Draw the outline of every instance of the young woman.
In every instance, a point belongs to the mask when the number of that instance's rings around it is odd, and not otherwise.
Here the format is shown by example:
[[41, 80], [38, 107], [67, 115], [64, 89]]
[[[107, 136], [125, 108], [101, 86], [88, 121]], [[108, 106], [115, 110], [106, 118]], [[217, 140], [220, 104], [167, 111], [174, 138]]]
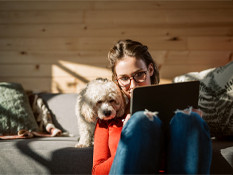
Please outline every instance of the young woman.
[[[107, 121], [102, 121], [98, 120], [95, 131], [93, 165], [92, 174], [155, 174], [162, 170], [170, 174], [197, 174], [201, 173], [208, 174], [209, 172], [211, 160], [211, 140], [207, 124], [200, 116], [198, 112], [194, 112], [190, 109], [176, 112], [169, 125], [169, 132], [164, 139], [164, 131], [161, 120], [157, 116], [153, 116], [153, 120], [148, 119], [148, 114], [144, 111], [137, 112], [130, 117], [128, 105], [126, 114], [122, 118], [118, 118]], [[155, 84], [159, 84], [159, 74], [158, 69], [149, 52], [147, 47], [139, 42], [130, 40], [119, 40], [109, 52], [108, 56], [112, 70], [112, 78], [130, 99], [132, 91], [135, 87]]]

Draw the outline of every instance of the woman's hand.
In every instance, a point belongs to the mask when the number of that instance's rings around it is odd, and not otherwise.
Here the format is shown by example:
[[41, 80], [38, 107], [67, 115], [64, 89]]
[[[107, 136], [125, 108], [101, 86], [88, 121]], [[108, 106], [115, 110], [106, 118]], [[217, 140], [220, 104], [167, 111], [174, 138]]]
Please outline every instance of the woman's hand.
[[202, 118], [203, 112], [199, 109], [192, 108], [192, 112], [195, 112], [198, 113]]
[[129, 114], [128, 113], [123, 123], [123, 127], [125, 125], [130, 118], [132, 116]]
[[203, 113], [200, 109], [196, 109], [191, 107], [189, 108], [188, 108], [182, 111], [185, 112], [183, 113], [190, 114], [190, 112], [194, 112], [198, 113], [202, 118]]

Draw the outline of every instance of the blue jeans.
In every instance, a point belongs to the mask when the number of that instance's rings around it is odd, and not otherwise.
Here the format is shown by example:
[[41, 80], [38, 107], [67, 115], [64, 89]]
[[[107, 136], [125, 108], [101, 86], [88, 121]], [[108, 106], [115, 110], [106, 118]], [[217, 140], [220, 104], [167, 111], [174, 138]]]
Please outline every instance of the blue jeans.
[[161, 165], [162, 153], [165, 152], [165, 172], [171, 174], [209, 174], [212, 155], [212, 149], [210, 135], [208, 127], [204, 120], [196, 113], [192, 112], [190, 114], [186, 114], [181, 111], [178, 111], [171, 120], [169, 126], [169, 130], [165, 132], [161, 120], [155, 115], [151, 121], [143, 111], [141, 111], [134, 114], [122, 129], [121, 138], [119, 142], [117, 150], [110, 172], [110, 174], [154, 174], [158, 173]]

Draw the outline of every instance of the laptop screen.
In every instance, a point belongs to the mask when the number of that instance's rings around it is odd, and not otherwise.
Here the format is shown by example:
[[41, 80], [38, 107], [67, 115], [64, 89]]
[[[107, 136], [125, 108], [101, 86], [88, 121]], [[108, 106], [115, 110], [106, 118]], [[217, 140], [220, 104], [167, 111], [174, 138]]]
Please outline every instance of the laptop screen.
[[130, 107], [131, 115], [138, 111], [143, 111], [146, 109], [153, 112], [157, 111], [158, 113], [158, 117], [164, 122], [169, 122], [170, 120], [174, 115], [176, 110], [178, 109], [182, 110], [192, 106], [192, 107], [197, 108], [198, 108], [199, 87], [200, 83], [199, 81], [189, 81], [191, 82], [186, 82], [176, 83], [157, 85], [137, 87], [133, 90]]

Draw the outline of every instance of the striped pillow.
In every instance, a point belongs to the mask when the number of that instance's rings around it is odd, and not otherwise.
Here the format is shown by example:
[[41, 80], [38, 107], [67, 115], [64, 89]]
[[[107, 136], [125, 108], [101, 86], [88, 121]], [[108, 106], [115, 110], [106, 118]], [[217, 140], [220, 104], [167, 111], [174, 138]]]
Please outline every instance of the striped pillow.
[[180, 82], [196, 80], [200, 80], [200, 89], [199, 100], [198, 105], [199, 103], [199, 107], [203, 112], [203, 118], [208, 124], [210, 128], [211, 135], [216, 136], [228, 136], [233, 135], [233, 60], [231, 62], [221, 67], [214, 68], [206, 70], [199, 72], [191, 72], [184, 75], [178, 76], [174, 78], [173, 82]]

